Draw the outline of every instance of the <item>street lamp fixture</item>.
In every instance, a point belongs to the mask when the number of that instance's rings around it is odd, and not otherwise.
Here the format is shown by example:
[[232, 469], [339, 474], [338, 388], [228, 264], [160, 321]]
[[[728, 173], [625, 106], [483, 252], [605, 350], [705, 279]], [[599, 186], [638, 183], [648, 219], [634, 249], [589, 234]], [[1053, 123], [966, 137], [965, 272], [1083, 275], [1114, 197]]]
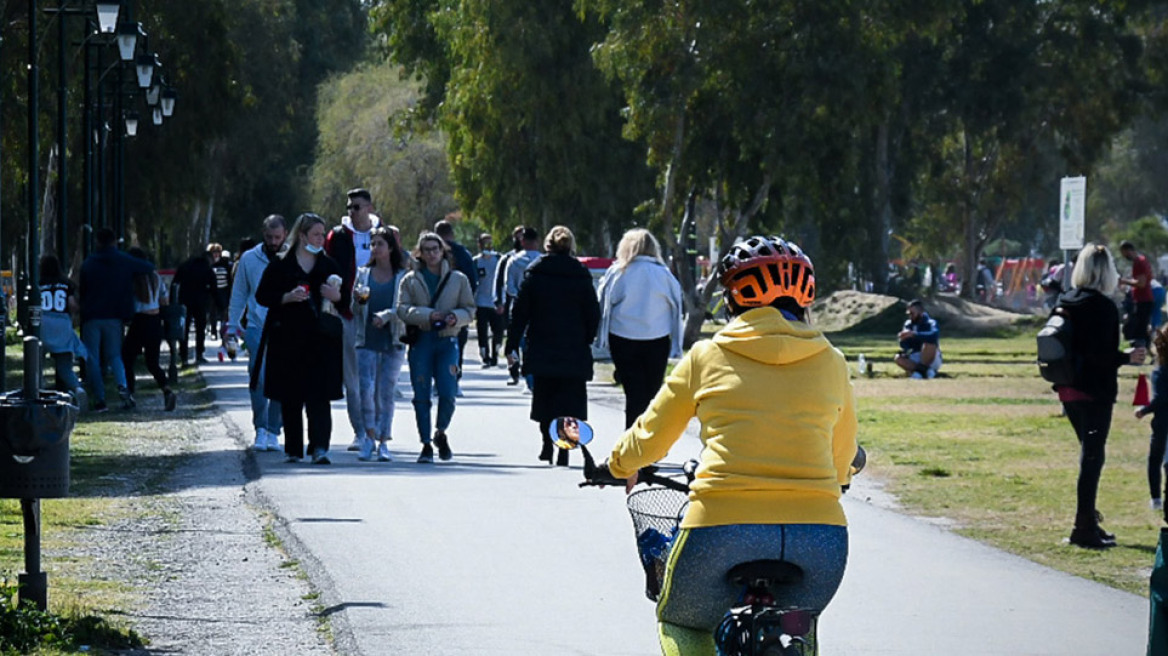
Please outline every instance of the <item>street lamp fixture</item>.
[[156, 55], [150, 54], [141, 54], [136, 59], [136, 69], [138, 84], [141, 89], [148, 89], [151, 85], [153, 77], [154, 69], [158, 64]]
[[163, 122], [163, 113], [161, 107], [154, 107], [152, 115], [152, 121], [155, 126], [160, 126]]
[[96, 2], [96, 9], [100, 31], [105, 34], [110, 34], [114, 33], [118, 22], [118, 16], [120, 12], [120, 1], [108, 0]]
[[164, 117], [171, 117], [173, 114], [177, 97], [177, 92], [173, 87], [167, 86], [162, 91], [160, 100], [162, 113]]
[[125, 132], [127, 136], [132, 137], [136, 136], [139, 123], [139, 114], [136, 112], [128, 112], [125, 116]]
[[158, 104], [162, 89], [162, 85], [157, 78], [160, 76], [156, 76], [150, 87], [145, 93], [145, 98], [147, 105], [152, 107]]
[[145, 35], [140, 23], [123, 22], [118, 24], [117, 29], [117, 43], [121, 60], [125, 62], [133, 61], [135, 49], [140, 35]]

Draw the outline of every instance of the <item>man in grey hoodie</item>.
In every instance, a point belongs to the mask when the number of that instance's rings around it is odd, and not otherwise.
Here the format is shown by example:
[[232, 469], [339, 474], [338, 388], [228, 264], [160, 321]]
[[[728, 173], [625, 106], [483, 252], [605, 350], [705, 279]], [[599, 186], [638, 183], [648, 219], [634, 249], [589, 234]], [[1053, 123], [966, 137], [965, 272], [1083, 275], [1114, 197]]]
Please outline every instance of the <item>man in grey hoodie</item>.
[[[227, 333], [242, 337], [249, 354], [248, 371], [250, 380], [259, 352], [259, 346], [268, 309], [258, 304], [255, 297], [263, 272], [281, 249], [287, 236], [287, 225], [283, 216], [273, 214], [264, 219], [262, 228], [263, 242], [241, 254], [235, 273], [228, 310]], [[262, 368], [257, 374], [257, 384], [250, 392], [255, 434], [254, 451], [279, 451], [279, 436], [282, 426], [281, 407], [279, 401], [269, 399], [264, 396], [263, 373]]]

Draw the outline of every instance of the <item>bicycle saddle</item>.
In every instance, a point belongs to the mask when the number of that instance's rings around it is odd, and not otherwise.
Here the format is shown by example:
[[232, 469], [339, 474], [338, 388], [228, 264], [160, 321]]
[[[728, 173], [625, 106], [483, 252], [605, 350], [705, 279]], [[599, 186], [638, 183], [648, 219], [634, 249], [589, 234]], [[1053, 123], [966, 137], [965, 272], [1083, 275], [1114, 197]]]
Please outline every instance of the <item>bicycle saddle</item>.
[[801, 568], [789, 562], [780, 560], [759, 560], [741, 563], [731, 568], [726, 575], [727, 581], [737, 586], [742, 586], [764, 588], [787, 585], [797, 585], [802, 583], [804, 574]]

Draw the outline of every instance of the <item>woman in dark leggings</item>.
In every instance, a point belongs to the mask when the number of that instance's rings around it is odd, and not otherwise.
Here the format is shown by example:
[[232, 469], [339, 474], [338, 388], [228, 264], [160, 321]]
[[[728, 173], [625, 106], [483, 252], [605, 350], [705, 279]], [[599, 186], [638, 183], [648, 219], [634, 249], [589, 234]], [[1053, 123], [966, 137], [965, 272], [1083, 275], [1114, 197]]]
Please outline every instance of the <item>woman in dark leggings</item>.
[[[160, 307], [169, 303], [168, 293], [157, 271], [136, 275], [133, 280], [135, 313], [123, 342], [122, 358], [126, 373], [127, 388], [129, 392], [126, 402], [127, 410], [137, 405], [133, 398], [136, 387], [135, 383], [134, 366], [139, 354], [143, 354], [146, 366], [163, 394], [165, 410], [170, 411], [176, 408], [177, 396], [169, 387], [167, 377], [160, 364], [160, 348], [164, 335]], [[133, 247], [128, 252], [132, 256], [149, 262], [149, 257], [141, 248]]]
[[1078, 255], [1071, 278], [1073, 289], [1059, 298], [1059, 306], [1065, 310], [1073, 327], [1072, 348], [1079, 366], [1073, 385], [1056, 387], [1066, 415], [1073, 427], [1081, 446], [1076, 512], [1070, 543], [1084, 548], [1101, 549], [1116, 546], [1115, 536], [1100, 527], [1101, 517], [1095, 506], [1099, 482], [1105, 459], [1105, 448], [1116, 398], [1118, 368], [1126, 363], [1141, 364], [1146, 356], [1143, 346], [1120, 352], [1119, 311], [1109, 296], [1117, 288], [1118, 276], [1111, 255], [1103, 245], [1088, 244]]

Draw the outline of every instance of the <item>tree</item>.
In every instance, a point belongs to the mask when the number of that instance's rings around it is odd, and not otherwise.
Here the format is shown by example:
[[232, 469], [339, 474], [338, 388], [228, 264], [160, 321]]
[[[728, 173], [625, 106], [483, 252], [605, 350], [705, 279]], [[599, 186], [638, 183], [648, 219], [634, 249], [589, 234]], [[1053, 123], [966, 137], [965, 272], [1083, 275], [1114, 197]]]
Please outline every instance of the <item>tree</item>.
[[596, 21], [582, 20], [563, 4], [476, 0], [420, 3], [413, 0], [382, 0], [374, 8], [375, 23], [383, 35], [392, 58], [411, 73], [426, 75], [427, 97], [419, 106], [436, 108], [436, 124], [445, 134], [457, 199], [464, 212], [500, 233], [518, 222], [546, 229], [559, 222], [573, 227], [581, 244], [599, 245], [631, 222], [634, 207], [652, 192], [651, 182], [638, 147], [622, 139], [619, 94], [595, 69], [588, 48], [603, 33]]
[[[1133, 116], [1140, 82], [1139, 43], [1129, 24], [1130, 2], [1031, 2], [964, 0], [954, 4], [952, 33], [939, 54], [943, 76], [932, 83], [943, 93], [931, 119], [931, 169], [921, 181], [926, 211], [917, 220], [939, 220], [951, 234], [961, 236], [963, 279], [973, 280], [983, 245], [1004, 225], [1017, 217], [1030, 190], [1041, 186], [1041, 155], [1046, 145], [1056, 147], [1071, 170], [1088, 171], [1113, 135]], [[962, 294], [972, 296], [974, 286], [965, 284]]]
[[390, 119], [418, 102], [417, 84], [401, 80], [400, 68], [388, 62], [364, 65], [349, 73], [333, 77], [321, 87], [318, 108], [319, 138], [312, 176], [312, 205], [321, 208], [343, 208], [346, 190], [358, 186], [369, 187], [381, 219], [399, 227], [408, 246], [411, 237], [423, 229], [430, 230], [436, 220], [456, 209], [442, 135], [436, 132], [412, 133], [407, 127], [396, 134]]

